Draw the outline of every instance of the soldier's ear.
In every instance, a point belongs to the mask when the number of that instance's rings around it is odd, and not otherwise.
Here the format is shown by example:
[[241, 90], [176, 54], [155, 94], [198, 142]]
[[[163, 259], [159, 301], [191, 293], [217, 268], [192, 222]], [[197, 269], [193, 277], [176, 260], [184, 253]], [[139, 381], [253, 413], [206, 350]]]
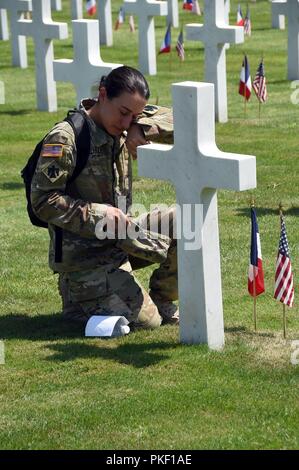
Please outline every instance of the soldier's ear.
[[99, 90], [99, 101], [105, 101], [107, 97], [107, 92], [105, 87], [100, 87]]

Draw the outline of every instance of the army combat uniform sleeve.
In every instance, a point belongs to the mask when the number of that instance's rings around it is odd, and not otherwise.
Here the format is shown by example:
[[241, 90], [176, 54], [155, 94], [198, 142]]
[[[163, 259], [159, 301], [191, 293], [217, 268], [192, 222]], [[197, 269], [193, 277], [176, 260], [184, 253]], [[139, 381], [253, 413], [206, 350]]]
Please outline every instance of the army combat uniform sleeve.
[[37, 216], [44, 221], [79, 235], [82, 237], [95, 238], [95, 226], [106, 215], [107, 205], [85, 201], [81, 199], [73, 198], [66, 193], [67, 181], [71, 176], [75, 168], [76, 162], [76, 149], [74, 133], [69, 123], [63, 122], [56, 125], [45, 138], [34, 176], [32, 180], [31, 195], [31, 201], [33, 209]]
[[146, 105], [144, 109], [142, 114], [137, 118], [136, 123], [142, 127], [145, 137], [149, 140], [154, 142], [171, 144], [173, 141], [173, 113], [171, 108], [153, 105]]

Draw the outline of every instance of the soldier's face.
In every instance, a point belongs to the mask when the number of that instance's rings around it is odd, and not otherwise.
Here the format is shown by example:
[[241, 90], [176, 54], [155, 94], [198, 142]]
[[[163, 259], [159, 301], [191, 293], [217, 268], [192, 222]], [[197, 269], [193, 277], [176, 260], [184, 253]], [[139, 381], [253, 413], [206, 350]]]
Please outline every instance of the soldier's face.
[[101, 88], [99, 97], [100, 101], [100, 105], [101, 121], [102, 125], [109, 134], [113, 136], [120, 136], [123, 131], [129, 128], [133, 120], [137, 118], [139, 114], [141, 114], [146, 103], [146, 101], [138, 92], [132, 93], [124, 92], [117, 97], [110, 99], [108, 97], [105, 88]]

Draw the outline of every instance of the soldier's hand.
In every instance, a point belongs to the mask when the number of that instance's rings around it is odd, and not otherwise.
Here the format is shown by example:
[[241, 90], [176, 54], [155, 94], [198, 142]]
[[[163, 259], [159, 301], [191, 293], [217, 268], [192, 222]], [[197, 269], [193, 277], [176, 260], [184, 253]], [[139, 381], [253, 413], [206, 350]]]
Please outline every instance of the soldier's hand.
[[132, 156], [133, 159], [137, 159], [137, 148], [138, 146], [147, 144], [150, 142], [145, 139], [142, 128], [137, 124], [132, 124], [128, 130], [127, 132], [126, 145], [129, 152]]
[[128, 216], [118, 208], [112, 206], [108, 206], [106, 214], [107, 224], [108, 226], [115, 227], [115, 229], [118, 229], [118, 227], [122, 227], [125, 228], [130, 222], [130, 220]]

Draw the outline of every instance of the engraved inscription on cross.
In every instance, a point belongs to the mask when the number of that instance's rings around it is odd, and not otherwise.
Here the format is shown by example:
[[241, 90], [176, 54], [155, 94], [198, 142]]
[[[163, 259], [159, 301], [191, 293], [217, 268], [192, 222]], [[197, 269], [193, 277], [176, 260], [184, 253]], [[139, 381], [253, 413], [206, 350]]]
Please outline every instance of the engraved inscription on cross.
[[163, 1], [147, 0], [126, 0], [123, 4], [124, 11], [127, 13], [133, 14], [138, 17], [139, 41], [139, 68], [142, 73], [151, 75], [155, 75], [157, 70], [156, 67], [156, 52], [155, 37], [154, 16], [167, 16], [167, 2]]
[[224, 4], [224, 0], [205, 0], [204, 17], [205, 24], [186, 24], [186, 36], [188, 40], [201, 41], [205, 44], [205, 81], [215, 84], [215, 96], [216, 120], [220, 122], [226, 122], [228, 118], [227, 115], [227, 91], [226, 68], [226, 52], [225, 43], [240, 43], [244, 42], [244, 28], [239, 26], [230, 26], [226, 24]]
[[198, 205], [202, 208], [202, 220], [192, 220], [192, 225], [199, 235], [201, 243], [193, 249], [187, 249], [190, 242], [189, 231], [186, 237], [184, 227], [184, 217], [177, 220], [178, 248], [178, 276], [180, 319], [180, 341], [191, 344], [207, 343], [211, 349], [221, 349], [224, 343], [224, 331], [223, 318], [217, 204], [217, 188], [239, 191], [247, 190], [256, 187], [256, 165], [254, 156], [227, 153], [218, 149], [215, 142], [214, 96], [214, 85], [209, 83], [183, 82], [172, 86], [174, 121], [174, 145], [151, 144], [138, 147], [138, 163], [139, 175], [159, 179], [169, 180], [175, 186], [177, 202], [184, 216], [184, 207]]
[[56, 86], [53, 75], [53, 61], [54, 55], [52, 38], [65, 39], [68, 37], [68, 29], [66, 23], [53, 22], [51, 16], [51, 5], [50, 0], [32, 0], [32, 20], [22, 20], [18, 21], [18, 31], [25, 36], [32, 36], [35, 44], [35, 66], [36, 78], [37, 100], [37, 106], [39, 110], [52, 112], [57, 110], [57, 101]]
[[18, 26], [18, 20], [23, 17], [23, 12], [28, 11], [31, 7], [31, 2], [28, 0], [0, 0], [1, 24], [2, 35], [2, 39], [9, 39], [9, 35], [7, 25], [7, 19], [6, 10], [8, 10], [10, 18], [10, 31], [11, 35], [12, 55], [12, 62], [13, 66], [17, 66], [22, 68], [26, 68], [28, 64], [27, 62], [27, 58], [26, 37], [22, 36], [19, 31]]
[[98, 83], [101, 76], [109, 74], [112, 69], [122, 66], [122, 64], [107, 63], [103, 62], [100, 56], [99, 35], [99, 24], [97, 20], [81, 20], [72, 20], [74, 55], [74, 60], [66, 59], [62, 59], [54, 60], [53, 64], [54, 70], [54, 80], [59, 81], [72, 82], [75, 88], [77, 95], [77, 104], [83, 98], [92, 97], [92, 87]]
[[290, 80], [299, 80], [299, 4], [298, 0], [287, 0], [285, 1], [277, 1], [272, 3], [272, 9], [275, 8], [276, 14], [281, 14], [285, 15], [288, 19], [288, 74], [287, 78]]

